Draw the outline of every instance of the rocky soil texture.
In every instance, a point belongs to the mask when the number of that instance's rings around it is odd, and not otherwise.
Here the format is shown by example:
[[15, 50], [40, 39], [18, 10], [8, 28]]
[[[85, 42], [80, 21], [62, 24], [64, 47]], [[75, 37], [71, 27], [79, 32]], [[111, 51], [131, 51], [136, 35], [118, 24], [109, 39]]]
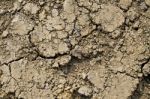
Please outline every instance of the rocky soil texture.
[[150, 99], [150, 0], [0, 0], [0, 99]]

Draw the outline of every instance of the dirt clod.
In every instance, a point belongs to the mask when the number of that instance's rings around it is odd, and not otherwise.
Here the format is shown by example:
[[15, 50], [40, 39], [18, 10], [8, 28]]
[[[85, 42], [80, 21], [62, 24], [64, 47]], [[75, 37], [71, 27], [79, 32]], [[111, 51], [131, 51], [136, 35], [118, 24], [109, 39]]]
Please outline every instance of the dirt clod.
[[101, 24], [103, 29], [105, 30], [103, 31], [111, 32], [115, 30], [115, 29], [123, 24], [124, 20], [124, 16], [122, 10], [119, 10], [121, 9], [117, 7], [112, 5], [102, 5], [100, 10], [97, 12], [95, 13], [97, 14], [91, 14], [94, 15], [93, 20], [96, 24]]
[[79, 93], [86, 96], [90, 96], [92, 92], [92, 91], [89, 87], [85, 86], [83, 86], [79, 88], [78, 93]]

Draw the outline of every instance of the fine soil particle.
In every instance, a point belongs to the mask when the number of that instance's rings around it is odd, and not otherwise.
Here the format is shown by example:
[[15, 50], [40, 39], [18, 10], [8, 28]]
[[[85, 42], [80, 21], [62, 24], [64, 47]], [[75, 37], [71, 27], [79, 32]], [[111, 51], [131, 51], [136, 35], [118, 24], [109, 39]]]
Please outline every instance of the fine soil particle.
[[150, 99], [150, 0], [0, 0], [0, 99]]

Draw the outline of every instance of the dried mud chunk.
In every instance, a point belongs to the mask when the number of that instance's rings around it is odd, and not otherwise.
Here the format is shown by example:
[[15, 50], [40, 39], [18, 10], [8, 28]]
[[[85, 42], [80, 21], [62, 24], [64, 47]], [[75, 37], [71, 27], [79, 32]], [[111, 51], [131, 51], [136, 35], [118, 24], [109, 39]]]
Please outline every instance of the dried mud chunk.
[[29, 31], [33, 29], [34, 23], [33, 25], [33, 21], [32, 21], [23, 14], [19, 14], [15, 15], [15, 17], [13, 19], [9, 29], [10, 33], [15, 34], [21, 35], [25, 35], [28, 34]]
[[101, 89], [102, 91], [104, 88], [105, 81], [107, 78], [108, 74], [108, 70], [103, 67], [104, 68], [96, 69], [98, 70], [93, 70], [89, 71], [88, 76], [87, 77], [89, 81], [93, 84], [94, 84], [94, 86]]
[[46, 16], [46, 11], [44, 9], [43, 11], [39, 12], [39, 20], [44, 20]]
[[144, 3], [146, 2], [141, 2], [140, 7], [141, 10], [146, 11], [148, 8], [146, 4]]
[[52, 16], [55, 17], [59, 15], [59, 13], [57, 9], [52, 9]]
[[150, 9], [149, 9], [143, 14], [148, 18], [150, 18]]
[[15, 0], [1, 0], [0, 3], [0, 13], [3, 9], [3, 11], [7, 10], [6, 11], [12, 8], [13, 6], [13, 4]]
[[118, 29], [117, 29], [110, 34], [111, 38], [115, 39], [120, 37], [122, 33], [122, 31]]
[[63, 54], [69, 52], [69, 48], [67, 44], [67, 42], [66, 44], [63, 40], [59, 40], [62, 39], [66, 38], [68, 34], [66, 32], [62, 31], [55, 31], [49, 32], [44, 25], [43, 28], [40, 24], [39, 26], [35, 27], [35, 29], [31, 34], [31, 42], [36, 46], [37, 46], [38, 49], [40, 54], [46, 57], [53, 57], [57, 54]]
[[57, 50], [55, 50], [52, 43], [50, 42], [46, 42], [48, 43], [43, 43], [39, 44], [38, 49], [39, 49], [39, 53], [44, 56], [47, 57], [53, 57], [57, 54]]
[[145, 31], [142, 31], [146, 33], [149, 34], [150, 28], [149, 29], [150, 25], [150, 19], [149, 18], [141, 17], [140, 18], [140, 26], [138, 27], [140, 27]]
[[79, 88], [78, 93], [79, 93], [86, 96], [90, 96], [92, 92], [91, 88], [90, 88], [87, 86], [83, 86]]
[[22, 59], [21, 60], [14, 62], [11, 64], [10, 63], [11, 72], [11, 76], [15, 78], [17, 80], [21, 79], [22, 73], [25, 69], [25, 66], [26, 64], [28, 62]]
[[47, 28], [49, 31], [56, 30], [63, 30], [65, 27], [65, 23], [61, 18], [57, 16], [58, 17], [54, 17], [48, 16], [47, 19], [46, 23], [45, 23]]
[[65, 0], [63, 5], [64, 9], [64, 11], [68, 14], [73, 14], [73, 13], [75, 10], [75, 0]]
[[98, 8], [100, 8], [100, 4], [101, 0], [74, 0], [79, 4], [77, 5], [81, 7], [85, 7], [85, 8], [90, 10], [91, 11], [97, 11]]
[[69, 52], [69, 49], [66, 43], [62, 41], [60, 42], [55, 44], [52, 42], [43, 42], [39, 44], [38, 45], [39, 53], [44, 56], [47, 57], [53, 57], [57, 55], [58, 54], [64, 54]]
[[111, 74], [110, 79], [109, 77], [110, 82], [108, 81], [109, 84], [107, 85], [111, 87], [107, 87], [104, 92], [104, 94], [103, 92], [104, 98], [102, 99], [128, 99], [128, 97], [132, 95], [132, 93], [136, 88], [136, 87], [139, 82], [139, 80], [135, 78], [133, 78], [124, 74], [119, 73], [115, 75]]
[[67, 32], [61, 31], [57, 31], [57, 35], [59, 39], [63, 39], [67, 38], [68, 34]]
[[123, 11], [117, 7], [112, 5], [102, 5], [100, 10], [98, 12], [91, 14], [92, 18], [93, 21], [97, 24], [101, 24], [104, 31], [111, 32], [115, 30], [115, 29], [123, 24], [125, 19], [123, 13]]
[[0, 62], [3, 63], [1, 64], [6, 63], [19, 58], [27, 55], [27, 52], [30, 50], [26, 48], [28, 48], [30, 43], [28, 39], [28, 36], [18, 36], [16, 37], [11, 37], [0, 40], [0, 51], [1, 49], [0, 54]]
[[[10, 14], [6, 14], [4, 15], [0, 15], [0, 31], [1, 31], [5, 30], [10, 23], [12, 18]], [[0, 32], [0, 34], [1, 34], [1, 33]]]
[[70, 13], [71, 15], [74, 11], [75, 10], [74, 7], [75, 0], [65, 0], [63, 5], [64, 9], [64, 11], [68, 13], [69, 14]]
[[[39, 26], [35, 27], [34, 31], [31, 33], [31, 39], [32, 43], [34, 43], [36, 45], [45, 40], [47, 41], [51, 41], [52, 39], [52, 33], [49, 32], [46, 28], [47, 27], [42, 27], [41, 23]], [[55, 34], [56, 34], [56, 33], [55, 32]]]
[[56, 98], [59, 99], [73, 99], [72, 94], [70, 92], [66, 92], [66, 91], [62, 93]]
[[150, 73], [150, 62], [148, 62], [148, 63], [144, 65], [143, 70], [143, 72], [144, 76], [148, 76]]
[[57, 61], [59, 65], [62, 66], [67, 65], [65, 64], [69, 63], [70, 59], [71, 61], [71, 56], [69, 55], [66, 55], [59, 57], [56, 59], [54, 64], [57, 64]]
[[140, 16], [139, 15], [137, 12], [137, 9], [132, 7], [127, 11], [127, 18], [128, 18], [132, 21], [133, 21]]
[[4, 65], [0, 66], [0, 67], [2, 74], [0, 77], [1, 84], [3, 84], [8, 83], [10, 79], [10, 74], [11, 76], [9, 69], [10, 68], [6, 65]]
[[58, 46], [58, 52], [61, 54], [67, 53], [69, 50], [69, 48], [67, 44], [63, 42], [60, 42]]
[[145, 0], [145, 2], [149, 7], [150, 5], [150, 0]]
[[3, 37], [1, 38], [3, 38], [7, 37], [9, 33], [7, 30], [5, 32], [4, 30], [1, 36]]
[[76, 26], [80, 29], [80, 32], [81, 36], [86, 36], [90, 34], [95, 28], [95, 27], [97, 27], [92, 24], [91, 23], [90, 19], [88, 15], [89, 14], [84, 14], [84, 13], [80, 15], [79, 16], [77, 19], [78, 20], [77, 25], [78, 25], [80, 26]]
[[[76, 0], [79, 4], [80, 6], [89, 7], [93, 4], [92, 3], [90, 0]], [[92, 0], [94, 1], [96, 0]]]
[[67, 20], [69, 22], [73, 22], [75, 20], [75, 16], [76, 18], [74, 11], [75, 13], [75, 0], [65, 0], [63, 5], [64, 9], [64, 16]]
[[119, 4], [121, 7], [122, 8], [126, 10], [127, 10], [130, 5], [131, 5], [132, 1], [133, 0], [120, 0]]
[[[8, 68], [4, 67], [0, 67], [0, 69], [2, 69], [5, 74], [5, 77], [7, 77], [8, 82], [5, 81], [4, 83], [5, 83], [3, 87], [2, 86], [2, 90], [5, 90], [7, 92], [14, 91], [16, 92], [16, 96], [18, 96], [18, 98], [31, 99], [33, 98], [34, 99], [37, 97], [40, 97], [41, 99], [45, 99], [45, 97], [50, 99], [54, 99], [55, 98], [51, 98], [47, 95], [51, 94], [51, 85], [49, 86], [50, 88], [44, 89], [46, 85], [45, 86], [45, 81], [49, 79], [50, 79], [51, 76], [53, 71], [45, 71], [45, 67], [49, 66], [50, 65], [46, 63], [50, 60], [40, 59], [38, 59], [34, 61], [29, 61], [24, 58], [25, 59], [18, 60], [20, 61], [15, 61], [11, 64], [10, 65], [12, 71], [10, 72], [9, 72], [9, 67], [7, 66]], [[7, 75], [10, 75], [5, 73], [7, 73], [11, 73], [12, 79], [8, 79]], [[2, 78], [3, 80], [5, 79], [3, 78]]]
[[24, 10], [31, 12], [31, 14], [36, 14], [39, 9], [40, 8], [36, 5], [32, 3], [28, 3], [24, 6]]
[[75, 46], [75, 47], [71, 52], [72, 56], [76, 57], [80, 59], [82, 58], [82, 51], [80, 50], [82, 50], [79, 46]]
[[138, 29], [139, 27], [140, 21], [136, 21], [133, 25], [134, 30], [135, 29]]

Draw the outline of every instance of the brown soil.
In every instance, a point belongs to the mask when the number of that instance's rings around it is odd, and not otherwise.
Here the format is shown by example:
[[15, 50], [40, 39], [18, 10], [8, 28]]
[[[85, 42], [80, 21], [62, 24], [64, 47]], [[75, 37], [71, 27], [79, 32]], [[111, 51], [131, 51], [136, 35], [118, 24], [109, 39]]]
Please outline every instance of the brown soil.
[[150, 99], [150, 0], [0, 0], [0, 99]]

